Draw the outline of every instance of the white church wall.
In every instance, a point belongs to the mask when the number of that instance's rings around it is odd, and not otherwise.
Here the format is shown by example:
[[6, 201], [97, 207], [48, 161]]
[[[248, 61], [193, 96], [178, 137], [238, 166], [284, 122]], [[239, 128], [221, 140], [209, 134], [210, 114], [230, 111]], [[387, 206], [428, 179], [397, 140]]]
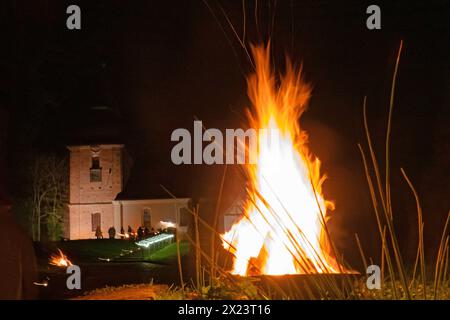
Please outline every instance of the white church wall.
[[[121, 210], [122, 221], [124, 230], [127, 231], [129, 225], [135, 232], [138, 227], [144, 225], [143, 219], [144, 211], [145, 210], [150, 213], [151, 219], [151, 225], [155, 230], [165, 227], [164, 223], [173, 223], [175, 226], [180, 218], [178, 216], [181, 208], [187, 207], [189, 199], [150, 199], [146, 200], [128, 200], [114, 201], [116, 215]], [[180, 231], [182, 231], [187, 227], [180, 227]]]
[[92, 231], [92, 214], [99, 213], [100, 215], [100, 225], [103, 237], [108, 238], [108, 229], [114, 225], [114, 213], [112, 204], [88, 204], [86, 205], [81, 204], [77, 205], [69, 205], [70, 225], [70, 230], [69, 239], [95, 239], [95, 231]]

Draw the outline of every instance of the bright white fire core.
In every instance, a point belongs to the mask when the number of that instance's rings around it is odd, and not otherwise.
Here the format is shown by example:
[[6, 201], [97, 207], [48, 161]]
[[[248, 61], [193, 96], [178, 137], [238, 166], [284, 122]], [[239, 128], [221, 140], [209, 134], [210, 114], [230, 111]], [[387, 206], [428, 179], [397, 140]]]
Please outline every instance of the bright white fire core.
[[[253, 107], [249, 114], [250, 123], [253, 128], [261, 128], [270, 130], [259, 130], [256, 164], [246, 166], [250, 179], [244, 216], [223, 235], [223, 244], [234, 256], [234, 263], [232, 273], [241, 275], [264, 274], [274, 275], [314, 273], [341, 273], [343, 269], [335, 260], [331, 252], [326, 230], [327, 210], [333, 210], [333, 203], [324, 199], [322, 192], [322, 185], [326, 177], [320, 173], [320, 159], [311, 155], [307, 147], [307, 134], [300, 128], [299, 119], [305, 109], [310, 96], [311, 88], [300, 78], [300, 72], [295, 70], [288, 61], [286, 73], [277, 81], [270, 68], [271, 62], [268, 47], [252, 47], [257, 72], [248, 77], [248, 93]], [[273, 131], [277, 131], [277, 135], [267, 136]]]

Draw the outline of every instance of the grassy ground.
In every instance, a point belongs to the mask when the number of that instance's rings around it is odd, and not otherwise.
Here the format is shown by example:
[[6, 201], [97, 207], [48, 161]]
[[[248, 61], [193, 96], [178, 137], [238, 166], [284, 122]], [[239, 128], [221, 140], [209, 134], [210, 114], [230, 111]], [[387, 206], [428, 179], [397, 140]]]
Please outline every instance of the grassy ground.
[[119, 287], [108, 287], [100, 289], [95, 290], [85, 295], [74, 298], [74, 300], [153, 300], [157, 299], [163, 294], [169, 290], [169, 286], [165, 285], [141, 284], [139, 285], [126, 285]]
[[[166, 285], [143, 284], [135, 285], [129, 285], [117, 287], [108, 287], [92, 291], [76, 299], [91, 300], [177, 300], [183, 299], [186, 300], [209, 299], [229, 299], [234, 300], [271, 299], [275, 298], [260, 291], [257, 284], [245, 279], [240, 283], [230, 284], [225, 281], [218, 283], [216, 288], [205, 287], [200, 291], [187, 287], [183, 290], [178, 287], [170, 287]], [[390, 288], [385, 288], [382, 290], [369, 290], [365, 287], [364, 280], [354, 284], [354, 291], [350, 293], [346, 300], [388, 300], [395, 299]], [[418, 283], [418, 289], [411, 290], [412, 298], [422, 300], [422, 289]], [[450, 288], [441, 291], [437, 298], [440, 300], [446, 300], [450, 299]], [[429, 285], [427, 299], [434, 299], [432, 292], [432, 285]], [[401, 292], [401, 284], [397, 282], [397, 287]], [[398, 299], [405, 299], [405, 295], [401, 295]], [[304, 299], [306, 298], [292, 297], [290, 299]], [[317, 297], [317, 299], [330, 299], [326, 297]]]
[[[40, 299], [65, 299], [83, 296], [85, 292], [90, 292], [94, 290], [100, 299], [106, 299], [109, 292], [118, 290], [116, 299], [126, 299], [131, 296], [137, 299], [154, 299], [158, 296], [166, 294], [170, 285], [176, 284], [179, 277], [177, 269], [177, 252], [175, 244], [171, 244], [156, 251], [143, 250], [133, 242], [125, 240], [82, 240], [36, 244], [36, 248], [39, 259], [39, 267], [40, 279], [47, 279], [50, 284], [46, 287], [40, 287]], [[82, 273], [82, 291], [67, 290], [66, 283], [67, 276], [64, 268], [57, 267], [49, 264], [49, 257], [57, 252], [58, 247], [74, 264], [80, 266]], [[188, 248], [187, 243], [180, 243], [181, 255], [187, 254]], [[144, 285], [144, 290], [140, 285]]]
[[[142, 259], [145, 261], [156, 263], [174, 263], [177, 258], [177, 250], [176, 243], [173, 243], [159, 250], [155, 251], [151, 251], [146, 249], [142, 249], [131, 254], [124, 258], [131, 258]], [[188, 251], [188, 242], [180, 242], [180, 252], [181, 256], [187, 255]]]
[[[79, 240], [47, 243], [41, 255], [44, 260], [52, 253], [57, 253], [58, 248], [62, 250], [65, 255], [73, 262], [98, 262], [104, 259], [108, 259], [117, 261], [130, 259], [158, 263], [172, 263], [177, 257], [176, 244], [173, 243], [156, 251], [151, 251], [144, 248], [141, 248], [131, 241], [115, 239], [114, 240], [105, 239], [101, 240]], [[180, 249], [181, 255], [186, 255], [188, 251], [188, 244], [184, 242], [180, 242]]]
[[[110, 299], [126, 300], [131, 299], [143, 300], [164, 299], [258, 299], [276, 298], [266, 290], [262, 288], [258, 280], [245, 278], [230, 280], [230, 279], [218, 279], [214, 287], [207, 285], [197, 288], [186, 287], [182, 289], [178, 286], [171, 286], [170, 282], [162, 281], [168, 285], [148, 283], [120, 285], [120, 281], [112, 283], [83, 295], [79, 299], [97, 300]], [[111, 258], [115, 257], [126, 250], [134, 250], [134, 252], [112, 261], [145, 261], [162, 264], [153, 271], [155, 275], [170, 271], [169, 279], [174, 280], [177, 276], [176, 268], [177, 258], [177, 245], [173, 243], [157, 251], [152, 252], [138, 247], [133, 242], [121, 240], [82, 240], [65, 242], [54, 244], [76, 262], [81, 261], [85, 262], [94, 261], [98, 262], [98, 257]], [[386, 282], [382, 290], [368, 290], [365, 285], [366, 277], [362, 277], [353, 283], [351, 291], [347, 293], [345, 299], [393, 299], [392, 283]], [[423, 299], [423, 288], [417, 280], [410, 288], [411, 298], [416, 299]], [[450, 292], [448, 285], [444, 285], [439, 292], [437, 299], [450, 299]], [[187, 242], [180, 242], [180, 249], [181, 255], [185, 261], [189, 248]], [[406, 299], [401, 284], [398, 280], [395, 285], [398, 291], [398, 299]], [[431, 281], [427, 286], [427, 299], [433, 299], [433, 286]], [[336, 297], [319, 296], [316, 298], [327, 299], [336, 299]], [[296, 295], [291, 295], [290, 299], [305, 299]], [[125, 264], [119, 269], [128, 268], [129, 264]], [[111, 266], [110, 263], [100, 265]]]
[[97, 258], [112, 258], [120, 255], [126, 252], [125, 250], [135, 250], [139, 247], [134, 242], [116, 239], [112, 240], [106, 239], [101, 240], [85, 240], [67, 241], [55, 243], [53, 244], [63, 251], [69, 258], [79, 262], [96, 262], [100, 260]]

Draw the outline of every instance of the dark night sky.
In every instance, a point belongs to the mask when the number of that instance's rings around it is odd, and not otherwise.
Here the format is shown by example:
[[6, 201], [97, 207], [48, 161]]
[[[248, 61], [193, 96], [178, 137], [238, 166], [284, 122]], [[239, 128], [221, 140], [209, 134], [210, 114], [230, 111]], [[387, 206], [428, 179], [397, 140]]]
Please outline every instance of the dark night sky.
[[[130, 184], [139, 189], [148, 184], [164, 184], [182, 194], [216, 194], [222, 167], [175, 167], [170, 160], [170, 133], [178, 127], [192, 128], [195, 115], [209, 128], [238, 128], [245, 122], [243, 111], [247, 105], [245, 77], [252, 69], [216, 3], [221, 4], [240, 35], [243, 30], [242, 1], [207, 1], [219, 20], [219, 24], [203, 1], [136, 1], [126, 5], [121, 1], [55, 1], [4, 1], [0, 4], [2, 39], [0, 90], [0, 107], [9, 110], [8, 166], [18, 162], [30, 148], [64, 150], [68, 135], [83, 125], [82, 114], [94, 105], [105, 104], [120, 114], [121, 138], [127, 145], [135, 161]], [[364, 141], [362, 117], [362, 98], [367, 94], [370, 124], [381, 160], [390, 86], [396, 52], [401, 38], [405, 42], [399, 72], [392, 138], [392, 178], [398, 194], [394, 201], [400, 220], [412, 223], [398, 225], [401, 231], [409, 235], [415, 227], [415, 203], [399, 174], [399, 166], [404, 166], [423, 198], [423, 205], [431, 226], [440, 224], [448, 209], [449, 111], [449, 1], [396, 2], [364, 1], [276, 1], [259, 0], [259, 34], [256, 27], [253, 1], [247, 1], [247, 41], [267, 40], [270, 31], [275, 65], [282, 70], [285, 52], [303, 65], [305, 77], [314, 87], [310, 108], [300, 121], [310, 135], [310, 148], [322, 160], [329, 179], [325, 187], [326, 197], [336, 200], [336, 225], [343, 225], [342, 238], [351, 238], [360, 226], [373, 223], [370, 200], [356, 143]], [[70, 31], [65, 28], [65, 8], [71, 3], [80, 5], [82, 12], [82, 31]], [[370, 31], [365, 28], [365, 8], [373, 2], [382, 8], [382, 30]], [[230, 200], [243, 184], [231, 174], [226, 183]], [[9, 179], [15, 181], [10, 170]]]

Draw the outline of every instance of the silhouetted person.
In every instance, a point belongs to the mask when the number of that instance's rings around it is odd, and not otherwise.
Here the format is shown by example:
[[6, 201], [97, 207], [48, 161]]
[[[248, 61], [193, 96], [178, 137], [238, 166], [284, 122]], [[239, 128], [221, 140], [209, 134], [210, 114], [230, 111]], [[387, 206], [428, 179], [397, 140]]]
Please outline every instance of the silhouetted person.
[[114, 227], [113, 226], [109, 228], [108, 231], [109, 239], [114, 239], [116, 234], [116, 231]]
[[103, 239], [102, 231], [101, 230], [100, 226], [97, 226], [95, 233], [96, 238], [99, 239]]
[[31, 239], [16, 224], [10, 211], [11, 207], [11, 202], [5, 190], [0, 186], [0, 299], [37, 299], [38, 291], [37, 287], [33, 284], [37, 279], [37, 268], [35, 254]]
[[135, 236], [134, 234], [134, 230], [129, 226], [128, 227], [128, 232], [129, 238], [130, 240], [134, 240]]
[[142, 227], [139, 227], [137, 231], [137, 234], [138, 240], [142, 240], [144, 235], [144, 231]]
[[145, 227], [144, 230], [144, 238], [146, 238], [150, 237], [150, 231], [148, 227]]

